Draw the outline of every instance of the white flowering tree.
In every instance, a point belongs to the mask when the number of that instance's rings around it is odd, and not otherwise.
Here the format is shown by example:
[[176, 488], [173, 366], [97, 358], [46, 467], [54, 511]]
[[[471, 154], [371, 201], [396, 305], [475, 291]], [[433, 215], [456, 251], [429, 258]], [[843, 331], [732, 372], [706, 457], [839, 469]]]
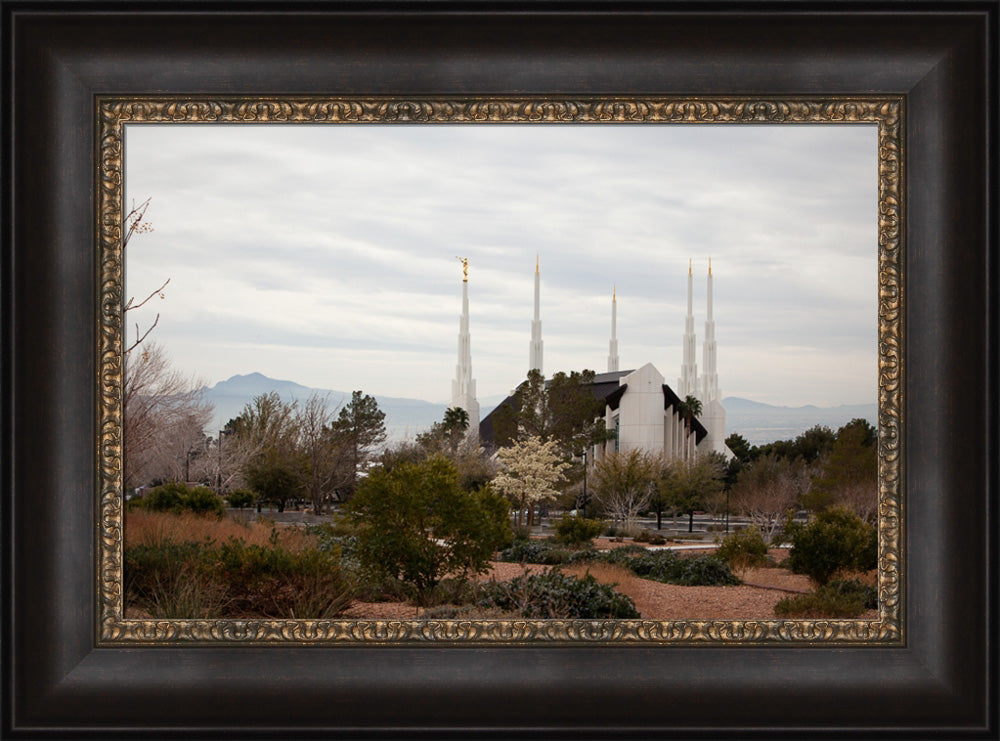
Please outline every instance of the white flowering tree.
[[566, 480], [562, 472], [569, 466], [559, 458], [556, 441], [533, 436], [498, 450], [497, 455], [503, 470], [493, 480], [494, 487], [509, 498], [518, 507], [517, 524], [522, 524], [522, 515], [525, 508], [529, 509], [528, 524], [533, 522], [534, 505], [541, 500], [552, 498], [560, 494], [555, 485]]

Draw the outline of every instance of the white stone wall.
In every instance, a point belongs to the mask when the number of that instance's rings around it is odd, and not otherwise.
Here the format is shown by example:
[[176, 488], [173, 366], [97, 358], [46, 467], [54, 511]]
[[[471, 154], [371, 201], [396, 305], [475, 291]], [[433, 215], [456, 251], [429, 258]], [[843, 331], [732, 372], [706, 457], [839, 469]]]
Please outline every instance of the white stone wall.
[[627, 384], [628, 388], [622, 397], [619, 408], [620, 426], [619, 449], [624, 452], [636, 449], [657, 453], [664, 451], [664, 428], [663, 377], [652, 364], [647, 364], [620, 379], [620, 384]]

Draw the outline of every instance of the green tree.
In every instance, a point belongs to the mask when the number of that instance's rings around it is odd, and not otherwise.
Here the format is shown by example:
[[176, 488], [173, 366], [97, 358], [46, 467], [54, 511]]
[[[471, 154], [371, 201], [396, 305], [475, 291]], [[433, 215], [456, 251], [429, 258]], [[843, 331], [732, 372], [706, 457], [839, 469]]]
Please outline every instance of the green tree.
[[538, 437], [529, 437], [497, 451], [501, 471], [493, 480], [493, 486], [508, 497], [517, 507], [517, 525], [522, 524], [522, 513], [527, 506], [529, 526], [533, 523], [534, 506], [537, 502], [558, 496], [559, 492], [555, 487], [558, 483], [565, 481], [564, 471], [569, 465], [561, 460], [555, 440], [544, 440]]
[[400, 580], [421, 604], [425, 604], [434, 589], [446, 575], [464, 583], [472, 575], [485, 572], [496, 550], [510, 538], [508, 506], [505, 500], [488, 488], [474, 492], [465, 492], [459, 484], [457, 469], [441, 456], [419, 463], [400, 463], [389, 470], [377, 466], [358, 485], [355, 495], [345, 509], [356, 530], [358, 557], [365, 568], [376, 576]]
[[812, 488], [803, 498], [803, 502], [809, 509], [820, 510], [837, 505], [846, 507], [866, 521], [873, 521], [877, 512], [878, 485], [876, 444], [877, 432], [865, 419], [854, 419], [839, 429], [820, 476], [814, 479]]
[[315, 514], [322, 514], [325, 502], [332, 498], [338, 489], [354, 481], [349, 467], [353, 454], [351, 447], [338, 437], [332, 429], [333, 413], [330, 408], [328, 395], [314, 393], [302, 406], [297, 408], [295, 416], [297, 431], [297, 449], [302, 458], [304, 467], [304, 493], [311, 503]]
[[775, 441], [755, 448], [755, 456], [771, 454], [790, 460], [798, 458], [809, 464], [817, 463], [832, 448], [836, 435], [828, 426], [816, 425], [802, 433], [792, 440]]
[[352, 393], [351, 401], [341, 408], [340, 412], [332, 427], [335, 445], [343, 446], [347, 453], [347, 474], [346, 479], [340, 491], [341, 499], [346, 501], [353, 495], [357, 482], [358, 470], [367, 463], [375, 448], [386, 440], [387, 435], [384, 422], [385, 414], [379, 408], [375, 398], [357, 390]]
[[609, 454], [595, 463], [593, 470], [593, 489], [595, 498], [607, 515], [627, 529], [632, 528], [638, 512], [648, 504], [652, 495], [661, 465], [660, 457], [635, 449]]
[[493, 479], [498, 469], [496, 462], [486, 455], [479, 444], [478, 436], [468, 434], [469, 420], [468, 413], [460, 407], [453, 407], [446, 410], [442, 421], [434, 423], [430, 429], [417, 435], [415, 441], [399, 442], [383, 451], [379, 459], [381, 464], [389, 468], [401, 462], [422, 462], [434, 456], [444, 456], [458, 468], [461, 487], [467, 491], [479, 490]]
[[732, 433], [724, 439], [726, 445], [734, 455], [736, 459], [745, 464], [751, 462], [755, 456], [754, 451], [754, 447], [741, 435], [737, 433]]
[[442, 421], [434, 423], [429, 430], [416, 436], [416, 443], [427, 450], [429, 454], [438, 453], [455, 454], [462, 442], [466, 438], [469, 425], [469, 416], [467, 411], [460, 407], [449, 407], [445, 412]]
[[664, 488], [663, 495], [676, 511], [689, 516], [689, 532], [693, 532], [693, 516], [696, 511], [705, 510], [721, 491], [724, 473], [722, 464], [717, 456], [705, 455], [694, 461], [682, 461], [670, 468], [669, 475], [660, 478], [659, 485]]
[[702, 414], [702, 402], [693, 395], [687, 395], [676, 407], [678, 414], [682, 417], [687, 434], [686, 439], [689, 447], [688, 456], [689, 459], [694, 457], [694, 440], [691, 438], [692, 420]]
[[257, 502], [268, 502], [274, 505], [279, 512], [283, 512], [288, 500], [295, 498], [303, 493], [307, 478], [305, 463], [302, 457], [289, 450], [282, 450], [277, 447], [269, 446], [262, 451], [246, 466], [245, 475], [248, 484], [257, 495]]
[[607, 438], [603, 420], [603, 402], [595, 398], [591, 388], [595, 374], [591, 370], [555, 373], [547, 382], [538, 369], [532, 369], [514, 392], [512, 402], [502, 406], [493, 413], [494, 425], [494, 443], [501, 447], [533, 437], [557, 440], [563, 458], [576, 455], [584, 448]]
[[229, 455], [238, 458], [246, 484], [258, 495], [258, 508], [262, 502], [270, 502], [282, 512], [288, 499], [302, 495], [305, 482], [305, 464], [298, 447], [299, 429], [296, 417], [296, 405], [282, 400], [276, 391], [254, 397], [237, 417], [227, 423], [225, 430]]

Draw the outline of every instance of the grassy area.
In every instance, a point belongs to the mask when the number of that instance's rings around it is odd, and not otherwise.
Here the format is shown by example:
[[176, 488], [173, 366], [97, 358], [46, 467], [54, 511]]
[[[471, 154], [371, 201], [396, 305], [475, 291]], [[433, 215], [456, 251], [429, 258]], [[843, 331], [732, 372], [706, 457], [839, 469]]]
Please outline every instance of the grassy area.
[[317, 538], [296, 528], [193, 515], [132, 511], [126, 517], [124, 560], [126, 614], [156, 618], [331, 618], [349, 606], [354, 590], [353, 577], [341, 568], [338, 553], [319, 550]]

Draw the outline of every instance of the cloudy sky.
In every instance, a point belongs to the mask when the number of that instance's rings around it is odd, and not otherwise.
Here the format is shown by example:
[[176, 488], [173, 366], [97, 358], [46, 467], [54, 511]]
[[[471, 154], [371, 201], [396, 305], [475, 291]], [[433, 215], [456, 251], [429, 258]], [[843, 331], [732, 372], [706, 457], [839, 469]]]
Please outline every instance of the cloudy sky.
[[160, 313], [154, 334], [178, 367], [209, 384], [252, 371], [309, 386], [448, 402], [455, 370], [462, 272], [457, 256], [468, 257], [473, 369], [481, 398], [506, 394], [527, 372], [536, 253], [541, 264], [544, 372], [587, 368], [606, 371], [612, 288], [617, 287], [621, 368], [652, 362], [673, 386], [679, 374], [689, 259], [693, 261], [699, 366], [705, 315], [705, 276], [712, 257], [719, 382], [723, 394], [781, 405], [870, 403], [876, 401], [877, 233], [876, 127], [869, 125], [134, 125], [126, 133], [127, 198], [152, 200], [147, 216], [155, 231], [134, 237], [127, 252], [126, 292], [141, 298], [169, 278], [165, 294], [128, 319], [145, 327]]

